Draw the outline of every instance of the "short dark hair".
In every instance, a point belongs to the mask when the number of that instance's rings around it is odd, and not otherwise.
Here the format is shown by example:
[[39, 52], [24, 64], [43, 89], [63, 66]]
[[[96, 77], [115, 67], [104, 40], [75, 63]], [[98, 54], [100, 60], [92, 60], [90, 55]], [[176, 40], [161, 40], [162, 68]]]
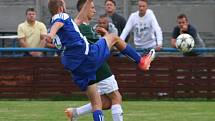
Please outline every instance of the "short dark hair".
[[86, 0], [78, 0], [77, 4], [76, 5], [77, 10], [80, 11], [85, 3], [86, 3]]
[[104, 18], [108, 17], [107, 14], [103, 14], [98, 17], [100, 18]]
[[112, 19], [106, 14], [101, 14], [100, 16], [99, 14], [99, 19], [102, 18], [107, 18], [108, 22], [112, 23]]
[[112, 2], [116, 7], [116, 2], [113, 0], [105, 0], [105, 5], [108, 1]]
[[29, 11], [34, 12], [35, 12], [37, 11], [33, 8], [27, 8], [25, 14], [26, 14], [26, 16]]
[[177, 17], [177, 19], [180, 19], [185, 18], [188, 22], [188, 19], [186, 15], [184, 14], [179, 14]]

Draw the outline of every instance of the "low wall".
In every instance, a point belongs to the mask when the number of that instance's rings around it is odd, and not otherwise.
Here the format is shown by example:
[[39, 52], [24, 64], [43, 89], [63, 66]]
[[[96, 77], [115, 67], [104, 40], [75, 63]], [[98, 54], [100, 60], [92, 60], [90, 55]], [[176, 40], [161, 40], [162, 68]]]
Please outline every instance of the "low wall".
[[[139, 70], [133, 62], [125, 58], [112, 57], [109, 61], [112, 70], [116, 77], [120, 87], [120, 92], [125, 96], [133, 98], [202, 98], [215, 98], [215, 62], [214, 64], [215, 57], [161, 57], [157, 58], [152, 64], [150, 71], [144, 72]], [[70, 78], [69, 72], [65, 71], [63, 67], [60, 63], [60, 58], [0, 58], [0, 98], [44, 98], [56, 96], [61, 96], [70, 97], [72, 96], [83, 95], [77, 87], [73, 83]]]

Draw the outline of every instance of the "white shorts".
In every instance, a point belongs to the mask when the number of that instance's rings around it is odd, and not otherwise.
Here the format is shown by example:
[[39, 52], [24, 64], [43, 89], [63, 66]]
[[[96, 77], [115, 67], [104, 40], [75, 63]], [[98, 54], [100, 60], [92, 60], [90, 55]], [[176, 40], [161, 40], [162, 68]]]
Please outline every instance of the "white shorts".
[[114, 75], [111, 76], [97, 83], [98, 92], [101, 94], [99, 95], [108, 94], [119, 89], [118, 86], [117, 82]]

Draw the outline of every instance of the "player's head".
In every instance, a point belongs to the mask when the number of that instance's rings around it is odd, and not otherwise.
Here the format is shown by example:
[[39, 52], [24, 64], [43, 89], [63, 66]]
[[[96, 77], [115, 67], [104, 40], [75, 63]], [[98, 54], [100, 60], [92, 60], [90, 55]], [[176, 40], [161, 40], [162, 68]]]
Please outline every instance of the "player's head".
[[109, 19], [108, 18], [106, 14], [102, 15], [100, 15], [98, 21], [98, 26], [103, 28], [107, 30], [108, 30]]
[[189, 24], [187, 16], [184, 14], [180, 14], [179, 16], [178, 14], [177, 21], [178, 27], [183, 30], [185, 28], [187, 28], [188, 24]]
[[30, 23], [35, 22], [36, 18], [36, 10], [33, 8], [28, 8], [26, 11], [26, 20]]
[[76, 5], [77, 11], [80, 12], [80, 11], [86, 2], [88, 0], [78, 0], [77, 4]]
[[[87, 16], [90, 21], [94, 16], [96, 13], [95, 6], [93, 2], [91, 2], [89, 12], [88, 10]], [[87, 0], [78, 0], [77, 5], [76, 6], [78, 11], [80, 12]]]
[[48, 5], [49, 10], [52, 16], [59, 13], [67, 11], [66, 10], [66, 9], [64, 0], [49, 0]]
[[146, 12], [146, 11], [148, 8], [148, 1], [146, 0], [139, 0], [138, 2], [138, 6], [139, 14], [140, 16], [144, 16]]
[[116, 2], [113, 0], [105, 0], [105, 7], [106, 13], [111, 14], [113, 14], [115, 12], [116, 8]]

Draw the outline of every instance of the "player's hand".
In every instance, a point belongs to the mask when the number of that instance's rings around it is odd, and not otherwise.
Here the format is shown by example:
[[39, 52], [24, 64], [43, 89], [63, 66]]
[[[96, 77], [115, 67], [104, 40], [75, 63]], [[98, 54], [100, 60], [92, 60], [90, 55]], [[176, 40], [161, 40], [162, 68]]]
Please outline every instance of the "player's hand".
[[49, 48], [56, 48], [56, 47], [52, 42], [52, 40], [51, 36], [47, 35], [45, 37], [46, 44], [44, 45]]
[[109, 33], [108, 32], [108, 31], [102, 27], [96, 27], [96, 32], [102, 36], [103, 36]]
[[56, 48], [56, 46], [54, 44], [50, 43], [46, 43], [45, 47], [50, 48]]
[[52, 43], [52, 39], [50, 35], [45, 35], [45, 39], [46, 43]]

